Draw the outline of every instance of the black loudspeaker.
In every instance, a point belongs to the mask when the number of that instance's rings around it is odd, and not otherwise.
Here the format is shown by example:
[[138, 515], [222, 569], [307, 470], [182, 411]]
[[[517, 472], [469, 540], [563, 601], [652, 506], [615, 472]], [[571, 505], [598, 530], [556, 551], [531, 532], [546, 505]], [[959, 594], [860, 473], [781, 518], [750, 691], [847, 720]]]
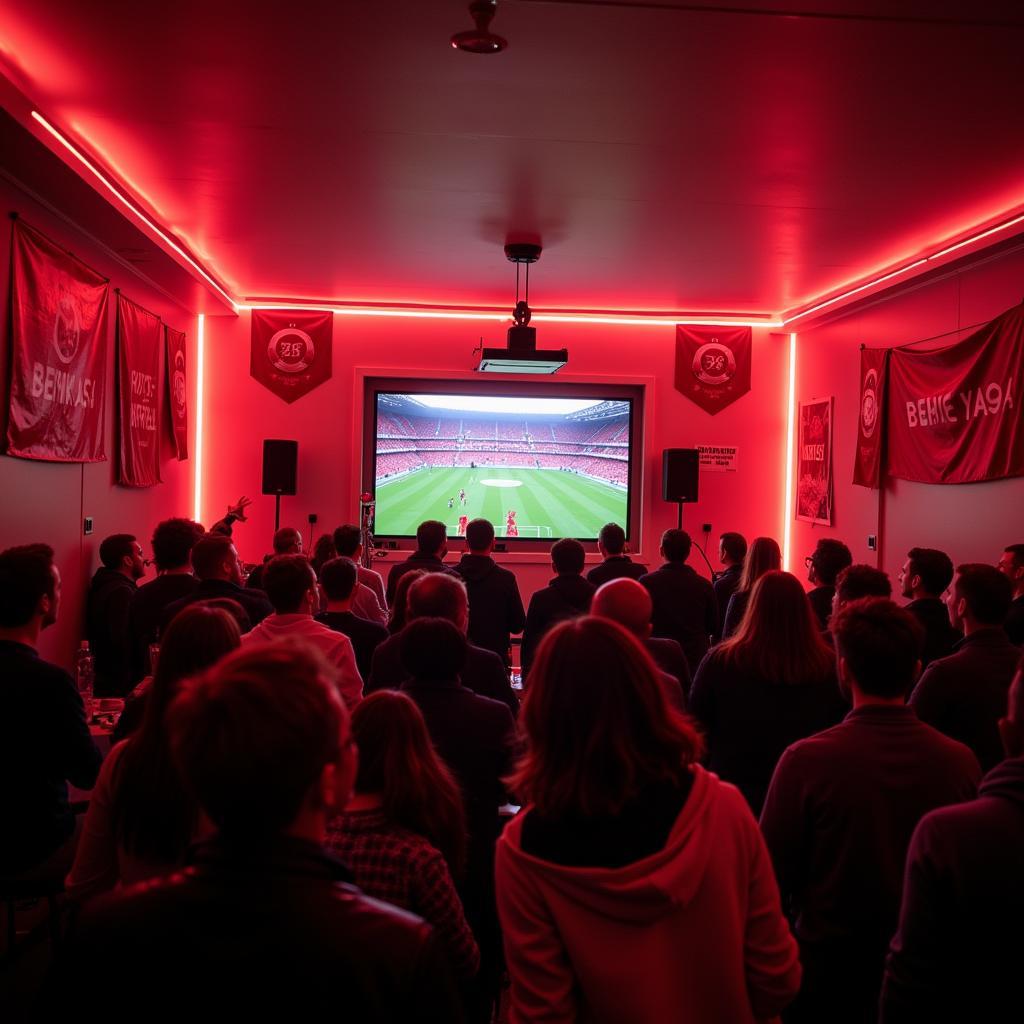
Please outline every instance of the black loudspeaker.
[[696, 502], [698, 498], [699, 470], [699, 453], [697, 449], [676, 448], [663, 450], [663, 499], [672, 502]]
[[290, 440], [267, 440], [263, 441], [262, 493], [268, 495], [295, 495], [297, 486], [297, 466], [298, 442]]

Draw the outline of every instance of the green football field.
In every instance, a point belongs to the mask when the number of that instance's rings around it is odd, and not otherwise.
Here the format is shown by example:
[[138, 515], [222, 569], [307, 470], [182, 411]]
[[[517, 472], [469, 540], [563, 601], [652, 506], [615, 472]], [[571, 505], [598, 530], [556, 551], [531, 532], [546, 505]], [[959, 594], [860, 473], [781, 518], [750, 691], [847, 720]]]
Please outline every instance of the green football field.
[[[604, 523], [613, 522], [626, 526], [627, 503], [626, 492], [588, 478], [555, 470], [507, 469], [496, 467], [434, 467], [397, 480], [377, 484], [375, 535], [412, 536], [420, 522], [432, 518], [447, 523], [449, 536], [456, 535], [459, 516], [467, 515], [470, 520], [481, 516], [491, 521], [498, 536], [504, 536], [507, 510], [515, 509], [520, 538], [572, 537], [593, 540]], [[463, 507], [458, 498], [460, 487], [466, 490], [467, 505]], [[454, 508], [448, 509], [448, 499], [455, 497]]]

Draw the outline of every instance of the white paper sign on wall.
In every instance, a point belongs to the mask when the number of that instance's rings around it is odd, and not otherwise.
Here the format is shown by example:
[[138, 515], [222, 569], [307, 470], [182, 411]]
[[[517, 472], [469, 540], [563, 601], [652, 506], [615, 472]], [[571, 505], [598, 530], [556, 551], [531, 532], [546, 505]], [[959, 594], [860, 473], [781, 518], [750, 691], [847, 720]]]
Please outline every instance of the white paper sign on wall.
[[714, 471], [719, 472], [736, 471], [738, 467], [738, 446], [706, 445], [696, 445], [699, 452], [699, 467], [701, 471]]

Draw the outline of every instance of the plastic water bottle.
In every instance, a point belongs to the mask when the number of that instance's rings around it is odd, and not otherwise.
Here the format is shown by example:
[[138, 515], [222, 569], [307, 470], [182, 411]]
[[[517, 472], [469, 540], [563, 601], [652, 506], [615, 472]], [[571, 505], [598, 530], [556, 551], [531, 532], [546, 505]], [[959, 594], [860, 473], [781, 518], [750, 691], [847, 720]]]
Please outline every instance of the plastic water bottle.
[[83, 640], [79, 649], [76, 654], [76, 681], [77, 689], [83, 701], [87, 720], [91, 718], [93, 705], [94, 683], [94, 660], [87, 640]]

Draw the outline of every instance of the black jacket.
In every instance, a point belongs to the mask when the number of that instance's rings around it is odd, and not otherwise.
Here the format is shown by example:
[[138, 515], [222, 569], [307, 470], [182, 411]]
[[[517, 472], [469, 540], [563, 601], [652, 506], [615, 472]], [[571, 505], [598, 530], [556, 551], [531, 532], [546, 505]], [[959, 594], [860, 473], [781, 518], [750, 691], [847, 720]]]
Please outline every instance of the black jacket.
[[715, 593], [719, 622], [719, 627], [714, 639], [718, 642], [722, 637], [726, 613], [730, 599], [738, 587], [742, 574], [742, 565], [731, 565], [724, 569], [712, 585]]
[[814, 612], [821, 630], [827, 630], [830, 617], [832, 613], [832, 604], [835, 592], [835, 586], [818, 586], [807, 593], [808, 600]]
[[352, 643], [358, 669], [363, 680], [369, 679], [373, 655], [377, 647], [389, 638], [388, 629], [382, 625], [360, 617], [351, 612], [332, 612], [328, 611], [315, 616], [316, 620], [332, 629], [348, 636]]
[[454, 569], [466, 584], [469, 602], [469, 621], [467, 635], [472, 644], [497, 653], [507, 665], [510, 639], [510, 634], [522, 633], [525, 623], [525, 614], [515, 574], [485, 555], [465, 554]]
[[710, 645], [710, 638], [718, 631], [718, 613], [713, 589], [710, 582], [697, 574], [693, 568], [683, 563], [668, 562], [656, 570], [641, 577], [640, 581], [650, 592], [653, 604], [652, 618], [653, 636], [677, 639], [685, 653], [691, 672], [695, 672]]
[[596, 587], [589, 581], [574, 573], [566, 573], [554, 577], [545, 588], [534, 593], [530, 601], [523, 633], [521, 655], [523, 676], [528, 673], [539, 645], [545, 634], [561, 621], [588, 613]]
[[946, 657], [952, 653], [957, 642], [962, 639], [962, 635], [952, 627], [946, 606], [940, 598], [922, 598], [910, 602], [906, 608], [917, 620], [925, 632], [924, 648], [922, 654], [922, 667], [926, 668], [933, 661]]
[[637, 580], [648, 571], [643, 565], [634, 562], [626, 555], [608, 556], [599, 564], [590, 569], [586, 575], [586, 579], [598, 588], [605, 583], [618, 578], [629, 578]]
[[398, 581], [405, 573], [415, 570], [422, 570], [428, 572], [440, 572], [455, 576], [455, 570], [445, 565], [440, 558], [435, 555], [430, 555], [415, 551], [406, 560], [392, 566], [388, 575], [386, 587], [386, 597], [388, 608], [393, 607], [395, 591]]
[[460, 1021], [461, 1011], [445, 956], [429, 926], [419, 918], [365, 896], [349, 882], [348, 871], [313, 842], [282, 837], [263, 848], [234, 848], [217, 839], [194, 847], [191, 866], [179, 872], [98, 898], [81, 913], [43, 997], [41, 1020], [72, 1019], [85, 991], [114, 964], [118, 965], [118, 997], [105, 1006], [104, 1017], [111, 1021], [159, 1020], [177, 1023], [197, 1017], [227, 1020], [338, 1020], [375, 1022]]
[[161, 625], [161, 633], [165, 632], [170, 622], [178, 612], [190, 604], [215, 598], [229, 598], [238, 602], [244, 609], [249, 619], [249, 629], [255, 626], [275, 610], [264, 592], [239, 586], [229, 581], [212, 579], [201, 580], [195, 590], [188, 596], [173, 602], [166, 607]]
[[1008, 614], [1004, 624], [1004, 629], [1011, 642], [1019, 647], [1024, 645], [1024, 595], [1013, 600]]
[[124, 697], [132, 688], [131, 649], [129, 626], [130, 605], [137, 591], [136, 583], [117, 570], [102, 567], [97, 570], [92, 579], [87, 599], [87, 635], [94, 658], [95, 678], [95, 695], [99, 697]]
[[682, 688], [684, 697], [690, 694], [690, 685], [693, 681], [690, 675], [690, 667], [682, 648], [677, 640], [670, 640], [662, 636], [651, 636], [643, 643], [658, 668], [679, 680], [679, 684]]
[[133, 685], [149, 672], [148, 655], [148, 646], [159, 639], [160, 627], [166, 607], [173, 602], [192, 595], [200, 582], [190, 573], [172, 573], [162, 575], [138, 588], [132, 599], [129, 614], [129, 631], [132, 645], [131, 660]]

